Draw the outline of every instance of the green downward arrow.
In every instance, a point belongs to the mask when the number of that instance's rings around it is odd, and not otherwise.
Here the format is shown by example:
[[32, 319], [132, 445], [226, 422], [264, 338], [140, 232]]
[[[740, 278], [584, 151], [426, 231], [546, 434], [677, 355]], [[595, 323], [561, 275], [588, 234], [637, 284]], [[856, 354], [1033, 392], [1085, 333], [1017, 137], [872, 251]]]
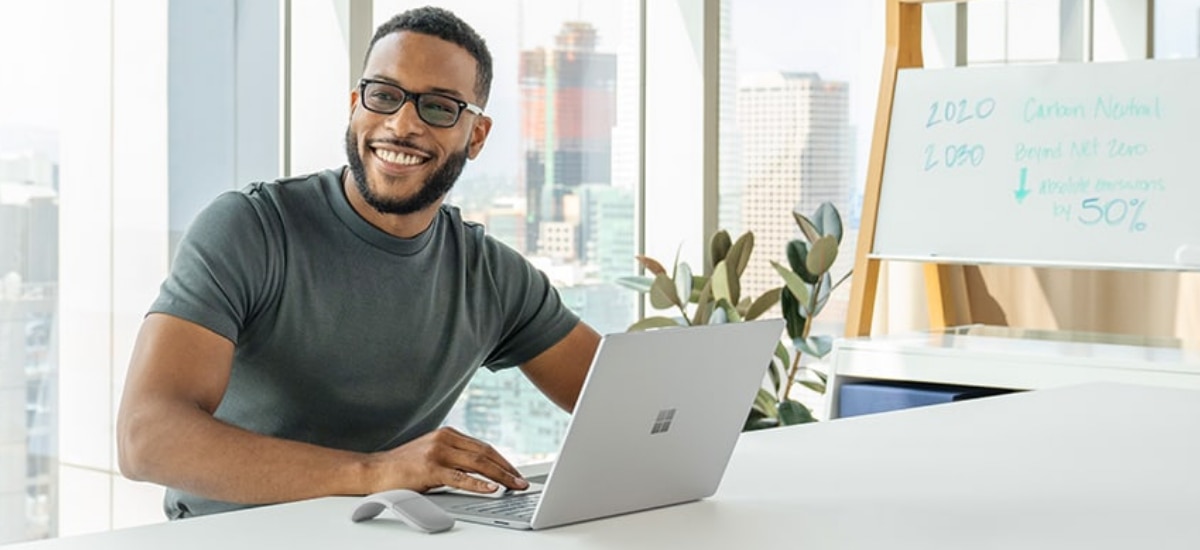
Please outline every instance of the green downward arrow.
[[1020, 184], [1018, 189], [1014, 193], [1016, 199], [1019, 204], [1028, 196], [1030, 192], [1026, 185], [1028, 168], [1023, 166], [1020, 170]]

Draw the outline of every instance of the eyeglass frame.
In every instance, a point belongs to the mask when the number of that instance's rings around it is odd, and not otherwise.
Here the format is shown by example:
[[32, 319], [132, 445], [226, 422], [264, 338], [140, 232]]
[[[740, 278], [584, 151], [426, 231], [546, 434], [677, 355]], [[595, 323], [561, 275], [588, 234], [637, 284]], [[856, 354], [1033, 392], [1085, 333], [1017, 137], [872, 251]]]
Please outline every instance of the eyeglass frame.
[[[392, 115], [400, 111], [406, 103], [411, 101], [418, 117], [421, 121], [433, 127], [440, 128], [450, 128], [455, 126], [459, 121], [464, 110], [479, 116], [483, 115], [483, 109], [477, 105], [443, 93], [433, 92], [418, 93], [410, 91], [392, 82], [383, 80], [363, 78], [359, 80], [359, 101], [363, 108], [371, 112], [384, 115]], [[443, 126], [432, 123], [423, 117], [419, 106], [419, 101], [422, 96], [434, 96], [447, 99], [457, 104], [459, 109], [450, 125]], [[366, 87], [371, 84], [385, 85], [400, 90], [403, 96], [395, 110], [389, 112], [371, 108], [367, 105], [366, 96]]]

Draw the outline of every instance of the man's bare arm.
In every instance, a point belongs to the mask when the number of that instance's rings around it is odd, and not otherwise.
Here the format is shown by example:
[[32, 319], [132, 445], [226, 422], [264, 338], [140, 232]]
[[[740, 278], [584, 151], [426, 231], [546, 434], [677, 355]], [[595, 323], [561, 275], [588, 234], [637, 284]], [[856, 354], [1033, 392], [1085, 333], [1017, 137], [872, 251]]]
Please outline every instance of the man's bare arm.
[[556, 344], [522, 366], [523, 373], [554, 403], [568, 412], [572, 412], [600, 341], [600, 334], [583, 322], [579, 322], [570, 333]]
[[270, 503], [341, 494], [365, 494], [393, 488], [430, 489], [444, 484], [487, 493], [491, 488], [463, 472], [477, 472], [514, 488], [524, 488], [515, 468], [489, 446], [445, 427], [390, 451], [370, 454], [356, 453], [260, 435], [223, 423], [212, 416], [223, 396], [230, 378], [234, 347], [230, 341], [194, 323], [160, 313], [147, 316], [135, 345], [118, 417], [118, 448], [121, 471], [129, 478], [162, 484], [212, 499], [243, 503]]

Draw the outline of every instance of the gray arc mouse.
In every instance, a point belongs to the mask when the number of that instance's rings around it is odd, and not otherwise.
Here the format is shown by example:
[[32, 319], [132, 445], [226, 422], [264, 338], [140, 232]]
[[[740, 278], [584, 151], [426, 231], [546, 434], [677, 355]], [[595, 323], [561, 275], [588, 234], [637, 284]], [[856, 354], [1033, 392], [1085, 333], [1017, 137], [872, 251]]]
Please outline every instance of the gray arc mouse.
[[429, 533], [443, 532], [453, 527], [455, 520], [439, 507], [422, 495], [408, 489], [397, 489], [372, 494], [363, 498], [356, 507], [351, 517], [353, 522], [362, 522], [376, 517], [386, 509], [391, 509], [399, 519], [413, 528]]

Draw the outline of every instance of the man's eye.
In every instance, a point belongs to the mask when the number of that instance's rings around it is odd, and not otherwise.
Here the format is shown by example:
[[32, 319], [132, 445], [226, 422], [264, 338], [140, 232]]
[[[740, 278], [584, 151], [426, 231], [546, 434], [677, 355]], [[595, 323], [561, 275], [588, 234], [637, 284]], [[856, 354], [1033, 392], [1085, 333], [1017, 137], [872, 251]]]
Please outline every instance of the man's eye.
[[399, 100], [399, 97], [395, 94], [390, 93], [382, 91], [376, 91], [371, 94], [371, 98], [378, 101], [385, 102], [395, 102]]

